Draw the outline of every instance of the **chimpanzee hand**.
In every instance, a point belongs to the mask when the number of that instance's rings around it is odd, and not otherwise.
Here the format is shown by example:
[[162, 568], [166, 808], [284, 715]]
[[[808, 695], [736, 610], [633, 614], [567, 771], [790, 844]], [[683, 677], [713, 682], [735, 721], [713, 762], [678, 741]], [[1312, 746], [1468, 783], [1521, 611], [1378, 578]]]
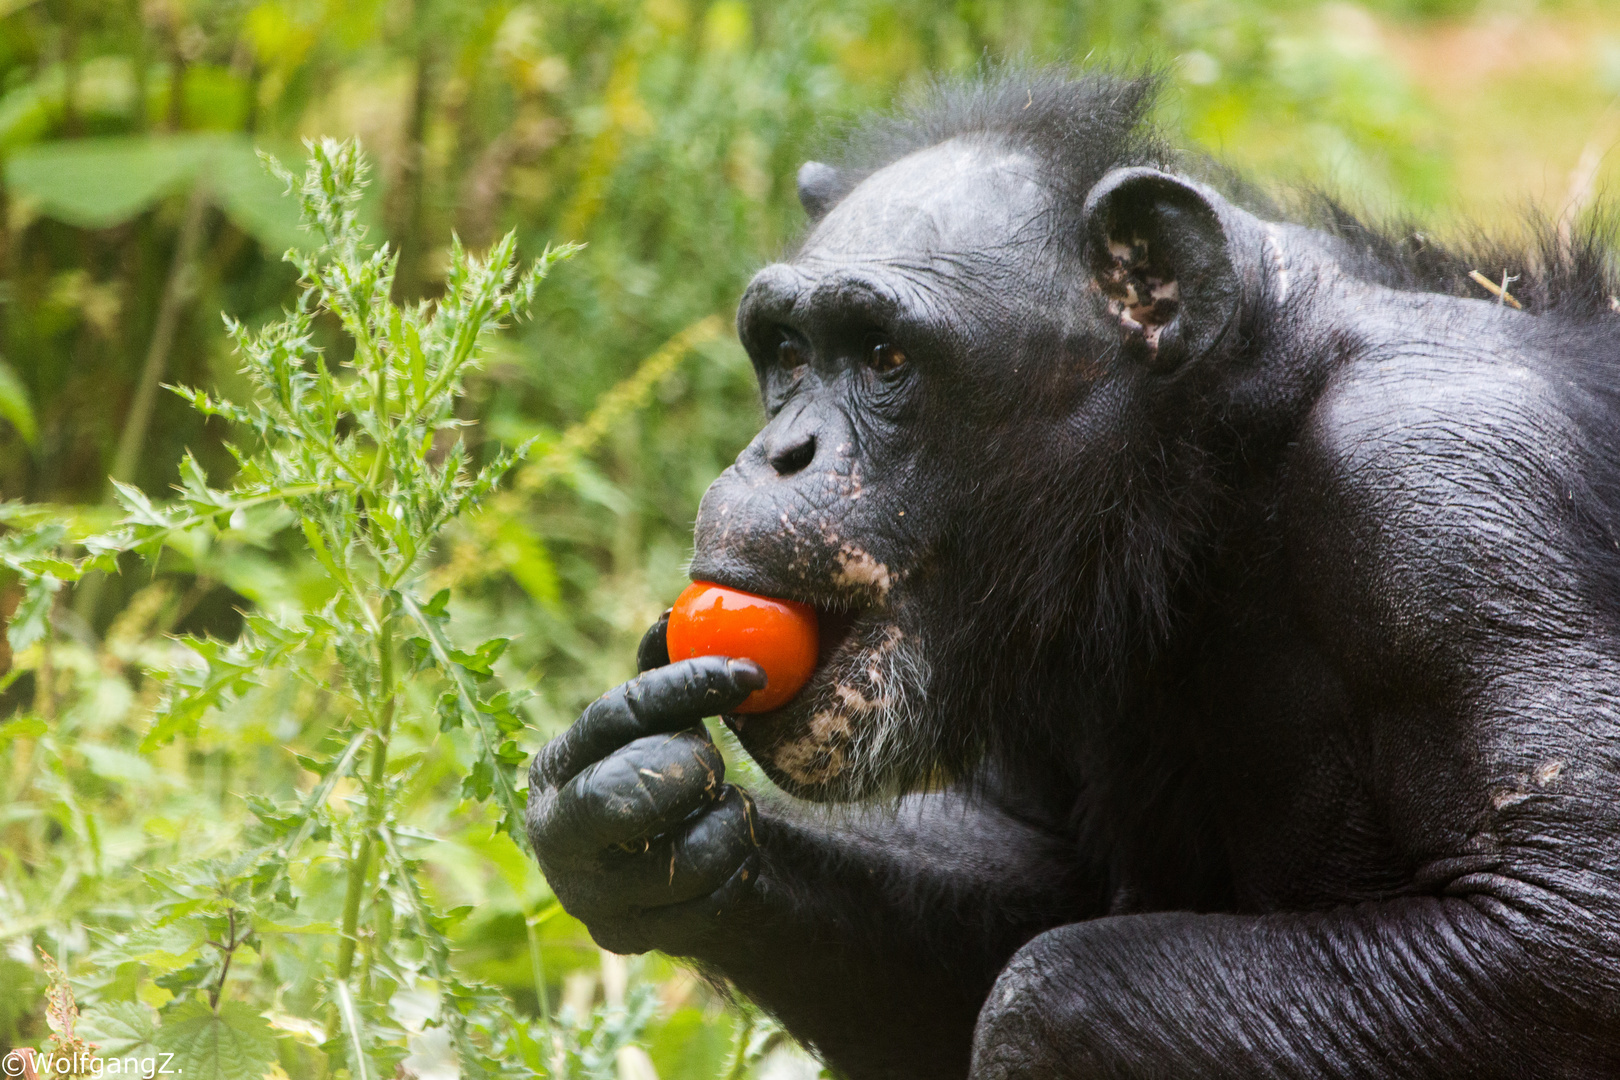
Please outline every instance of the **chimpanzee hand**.
[[764, 672], [750, 660], [701, 657], [670, 665], [665, 640], [668, 612], [645, 634], [637, 655], [642, 674], [595, 700], [568, 730], [543, 747], [531, 764], [527, 830], [542, 870], [566, 911], [583, 921], [598, 944], [617, 953], [636, 953], [655, 948], [680, 953], [715, 928], [715, 917], [750, 887], [755, 839], [753, 805], [744, 791], [723, 782], [724, 764], [700, 720], [733, 708], [766, 682]]

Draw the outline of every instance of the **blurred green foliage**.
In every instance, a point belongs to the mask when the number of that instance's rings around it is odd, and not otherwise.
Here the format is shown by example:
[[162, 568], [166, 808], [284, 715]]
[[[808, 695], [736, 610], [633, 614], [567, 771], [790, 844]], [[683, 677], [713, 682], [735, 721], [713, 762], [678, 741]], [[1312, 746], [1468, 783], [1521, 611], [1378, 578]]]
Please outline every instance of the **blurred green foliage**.
[[[507, 685], [533, 688], [521, 745], [530, 751], [630, 669], [635, 637], [683, 585], [691, 518], [703, 488], [752, 434], [760, 418], [751, 373], [727, 326], [745, 280], [803, 227], [792, 176], [840, 122], [940, 73], [968, 73], [987, 58], [1159, 64], [1168, 80], [1160, 118], [1174, 133], [1263, 178], [1333, 187], [1376, 215], [1423, 214], [1442, 230], [1478, 220], [1509, 227], [1527, 199], [1556, 214], [1620, 177], [1608, 148], [1620, 135], [1620, 11], [1600, 0], [1381, 0], [1360, 5], [1248, 0], [0, 0], [0, 495], [37, 508], [6, 518], [15, 537], [52, 523], [77, 536], [111, 526], [109, 474], [158, 497], [177, 482], [188, 449], [212, 484], [228, 486], [236, 466], [226, 440], [249, 438], [158, 387], [181, 382], [232, 398], [248, 391], [218, 313], [260, 328], [294, 300], [295, 271], [280, 259], [295, 220], [252, 154], [257, 145], [294, 160], [300, 137], [358, 135], [378, 165], [379, 181], [361, 216], [401, 252], [396, 298], [440, 297], [453, 232], [478, 251], [512, 228], [527, 255], [568, 240], [589, 244], [540, 293], [534, 318], [497, 342], [457, 407], [474, 461], [531, 438], [537, 453], [487, 511], [454, 526], [431, 569], [469, 640], [512, 638], [496, 669]], [[294, 800], [317, 784], [300, 762], [331, 733], [320, 694], [274, 681], [210, 711], [174, 743], [143, 751], [159, 699], [159, 675], [185, 662], [170, 634], [238, 635], [246, 612], [315, 611], [332, 593], [326, 572], [285, 529], [231, 527], [204, 542], [166, 546], [156, 572], [134, 565], [26, 600], [18, 572], [0, 573], [0, 607], [19, 647], [0, 661], [0, 1047], [44, 1038], [40, 947], [62, 959], [86, 1008], [156, 1007], [186, 983], [153, 954], [98, 968], [88, 960], [177, 900], [151, 871], [240, 849], [252, 820], [242, 796]], [[592, 1050], [597, 1074], [717, 1077], [738, 1044], [768, 1050], [775, 1036], [666, 961], [602, 958], [481, 803], [461, 799], [467, 761], [453, 741], [425, 737], [400, 751], [422, 757], [399, 806], [425, 838], [418, 876], [436, 909], [467, 909], [450, 928], [456, 970], [525, 1014], [567, 1000], [578, 1014], [615, 1001], [645, 1055]], [[277, 1075], [319, 1080], [329, 1063], [310, 1029], [320, 944], [303, 959], [242, 957], [223, 990], [274, 1032]], [[340, 362], [350, 346], [334, 324], [316, 320], [314, 339]], [[421, 1058], [404, 1070], [443, 1080], [443, 1063]], [[392, 1015], [406, 1029], [418, 1005], [407, 994]]]

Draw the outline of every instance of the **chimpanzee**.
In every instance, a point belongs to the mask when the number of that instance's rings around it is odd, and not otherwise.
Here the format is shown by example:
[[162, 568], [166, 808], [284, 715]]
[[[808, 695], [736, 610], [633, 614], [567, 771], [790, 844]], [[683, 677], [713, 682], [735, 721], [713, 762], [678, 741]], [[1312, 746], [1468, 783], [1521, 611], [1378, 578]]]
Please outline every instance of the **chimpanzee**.
[[816, 605], [823, 625], [819, 667], [806, 688], [778, 711], [724, 720], [787, 797], [732, 787], [700, 718], [729, 713], [765, 676], [746, 659], [669, 660], [660, 624], [642, 642], [641, 676], [605, 694], [534, 760], [527, 828], [559, 899], [612, 951], [666, 950], [732, 982], [847, 1077], [1617, 1077], [1620, 1069], [1620, 326], [1608, 232], [1551, 228], [1527, 245], [1445, 250], [1420, 234], [1367, 228], [1331, 206], [1284, 219], [1211, 164], [1169, 148], [1146, 120], [1153, 79], [1003, 69], [856, 131], [835, 164], [806, 164], [798, 180], [812, 228], [794, 256], [759, 272], [739, 304], [738, 332], [756, 368], [768, 422], [698, 509], [693, 577]]

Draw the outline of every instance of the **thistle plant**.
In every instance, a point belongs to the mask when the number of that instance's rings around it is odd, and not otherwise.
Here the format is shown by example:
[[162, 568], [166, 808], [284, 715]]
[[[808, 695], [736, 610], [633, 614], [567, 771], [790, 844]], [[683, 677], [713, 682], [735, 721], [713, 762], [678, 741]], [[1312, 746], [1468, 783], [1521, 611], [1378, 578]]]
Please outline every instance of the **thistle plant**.
[[[402, 691], [402, 660], [414, 676], [431, 667], [450, 687], [439, 703], [442, 730], [467, 725], [476, 735], [480, 754], [467, 781], [467, 794], [497, 801], [501, 828], [521, 845], [521, 805], [513, 779], [520, 754], [508, 737], [520, 727], [509, 695], [479, 696], [506, 641], [494, 638], [468, 654], [452, 649], [445, 633], [447, 593], [420, 599], [413, 590], [442, 530], [489, 494], [527, 448], [506, 451], [472, 471], [453, 409], [485, 335], [524, 313], [552, 266], [576, 248], [548, 249], [528, 270], [516, 267], [516, 235], [508, 234], [481, 260], [454, 244], [443, 299], [404, 307], [390, 301], [396, 257], [386, 246], [368, 250], [357, 212], [366, 170], [355, 143], [319, 143], [303, 179], [266, 160], [299, 196], [306, 225], [319, 240], [314, 252], [287, 255], [302, 275], [300, 300], [285, 318], [255, 332], [226, 319], [254, 395], [245, 405], [222, 401], [200, 390], [175, 388], [202, 413], [227, 419], [253, 436], [250, 451], [231, 445], [240, 468], [230, 491], [216, 491], [190, 455], [181, 463], [182, 499], [160, 510], [132, 486], [119, 485], [120, 500], [129, 511], [130, 545], [152, 557], [179, 532], [242, 526], [250, 513], [290, 516], [336, 588], [325, 608], [299, 619], [253, 616], [248, 632], [230, 648], [203, 646], [208, 668], [166, 701], [148, 741], [167, 740], [244, 682], [244, 673], [284, 665], [286, 653], [336, 657], [343, 679], [336, 685], [370, 761], [366, 774], [368, 823], [381, 825], [389, 741]], [[352, 360], [331, 364], [313, 344], [313, 322], [324, 313], [335, 317], [353, 344]], [[365, 886], [372, 844], [368, 839], [354, 861], [338, 977], [347, 978], [352, 960], [352, 910]]]
[[[248, 796], [259, 824], [250, 850], [171, 869], [160, 877], [170, 897], [151, 925], [102, 951], [108, 964], [135, 956], [176, 965], [156, 981], [175, 997], [156, 1021], [134, 1002], [103, 1013], [115, 1047], [129, 1030], [160, 1047], [171, 1026], [191, 1045], [230, 1046], [234, 1057], [194, 1063], [195, 1072], [257, 1077], [275, 1052], [261, 1016], [223, 992], [238, 955], [262, 955], [277, 940], [324, 941], [324, 1051], [356, 1079], [392, 1075], [412, 1044], [386, 1005], [398, 988], [428, 986], [441, 1004], [427, 1027], [444, 1035], [462, 1077], [504, 1071], [523, 1059], [498, 1053], [501, 1023], [476, 1023], [504, 1010], [499, 996], [463, 982], [450, 964], [447, 915], [433, 909], [418, 882], [420, 832], [399, 820], [400, 794], [429, 757], [434, 732], [465, 731], [471, 762], [461, 789], [464, 799], [492, 803], [498, 828], [522, 847], [522, 796], [516, 784], [521, 697], [500, 688], [492, 670], [507, 642], [499, 638], [458, 650], [449, 634], [448, 591], [422, 596], [419, 585], [441, 531], [487, 496], [527, 448], [504, 451], [474, 468], [454, 409], [486, 336], [524, 314], [551, 268], [575, 248], [549, 249], [527, 269], [518, 266], [510, 233], [482, 259], [453, 245], [443, 298], [402, 307], [390, 299], [397, 256], [386, 247], [369, 248], [357, 214], [366, 168], [354, 143], [317, 144], [302, 178], [266, 161], [300, 200], [314, 250], [287, 255], [300, 272], [300, 296], [285, 317], [256, 330], [226, 320], [252, 395], [239, 404], [193, 389], [173, 388], [203, 413], [234, 424], [237, 471], [230, 488], [214, 488], [194, 457], [182, 461], [179, 498], [160, 506], [128, 484], [117, 489], [127, 516], [117, 532], [94, 539], [81, 563], [45, 557], [56, 536], [5, 553], [39, 603], [89, 567], [106, 568], [115, 549], [136, 550], [156, 565], [168, 550], [197, 550], [227, 532], [265, 537], [294, 528], [329, 579], [330, 599], [309, 610], [253, 610], [236, 641], [188, 640], [197, 661], [171, 671], [142, 750], [195, 734], [204, 715], [289, 674], [320, 695], [331, 724], [318, 752], [300, 760], [319, 779], [304, 797], [289, 803]], [[334, 923], [300, 911], [301, 881], [335, 859], [342, 867], [342, 904]], [[315, 345], [322, 319], [335, 320], [353, 355], [337, 362]], [[415, 725], [417, 752], [397, 760], [389, 752], [403, 722]]]

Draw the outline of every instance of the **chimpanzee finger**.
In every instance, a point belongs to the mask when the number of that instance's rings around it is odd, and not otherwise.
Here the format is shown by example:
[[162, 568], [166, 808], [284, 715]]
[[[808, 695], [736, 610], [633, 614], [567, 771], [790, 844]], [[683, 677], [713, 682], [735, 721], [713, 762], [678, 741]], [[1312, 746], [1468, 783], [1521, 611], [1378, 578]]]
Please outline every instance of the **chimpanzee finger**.
[[702, 727], [668, 735], [649, 736], [637, 739], [600, 761], [587, 766], [559, 790], [540, 813], [536, 826], [549, 857], [593, 854], [664, 832], [718, 797], [724, 780], [724, 760]]
[[655, 623], [646, 631], [639, 644], [637, 652], [637, 662], [638, 672], [645, 672], [652, 669], [667, 666], [670, 662], [667, 643], [667, 631], [669, 619], [672, 609], [666, 609]]
[[726, 784], [713, 804], [665, 834], [646, 841], [646, 850], [636, 853], [610, 851], [602, 866], [613, 882], [614, 899], [635, 910], [651, 909], [706, 896], [722, 886], [757, 848], [752, 802], [742, 790]]
[[758, 877], [758, 859], [751, 853], [723, 883], [710, 893], [687, 900], [641, 911], [632, 923], [635, 937], [644, 944], [637, 952], [653, 947], [679, 955], [687, 944], [695, 943], [716, 932], [718, 919], [745, 900], [755, 887]]
[[561, 786], [587, 766], [637, 738], [692, 727], [706, 717], [724, 712], [741, 703], [752, 691], [765, 687], [765, 671], [751, 660], [709, 656], [690, 659], [648, 671], [610, 691], [588, 706], [578, 721], [540, 750], [531, 766], [531, 789]]

